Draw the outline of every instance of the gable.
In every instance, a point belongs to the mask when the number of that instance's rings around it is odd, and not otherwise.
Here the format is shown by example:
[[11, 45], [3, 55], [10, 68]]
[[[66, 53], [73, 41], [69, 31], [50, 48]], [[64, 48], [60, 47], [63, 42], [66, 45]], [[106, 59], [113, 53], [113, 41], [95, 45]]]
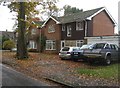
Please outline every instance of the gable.
[[117, 24], [107, 9], [105, 7], [103, 8], [97, 12], [92, 15], [86, 18], [89, 20], [90, 20], [97, 15], [103, 11], [105, 12], [108, 17], [113, 23], [115, 26]]
[[44, 23], [42, 26], [43, 28], [48, 22], [48, 21], [52, 20], [56, 22], [57, 25], [59, 22], [60, 21], [57, 21], [54, 17], [50, 16]]

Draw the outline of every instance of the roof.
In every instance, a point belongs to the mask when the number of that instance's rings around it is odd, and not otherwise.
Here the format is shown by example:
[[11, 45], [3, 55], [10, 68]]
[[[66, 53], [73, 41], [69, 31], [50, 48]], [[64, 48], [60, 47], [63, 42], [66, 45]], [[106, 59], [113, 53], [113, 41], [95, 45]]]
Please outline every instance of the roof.
[[43, 25], [44, 21], [32, 21], [33, 23], [34, 24], [39, 27], [41, 27]]
[[90, 10], [85, 11], [81, 12], [83, 11], [76, 13], [70, 14], [66, 16], [58, 17], [51, 16], [43, 25], [43, 26], [47, 23], [50, 18], [54, 20], [57, 24], [62, 24], [74, 22], [87, 20], [91, 20], [92, 18], [93, 17], [100, 13], [101, 11], [105, 10], [108, 15], [114, 24], [116, 24], [115, 20], [113, 18], [105, 7], [102, 7], [98, 8]]
[[3, 36], [7, 37], [11, 39], [14, 39], [14, 32], [2, 31], [0, 31], [0, 34]]

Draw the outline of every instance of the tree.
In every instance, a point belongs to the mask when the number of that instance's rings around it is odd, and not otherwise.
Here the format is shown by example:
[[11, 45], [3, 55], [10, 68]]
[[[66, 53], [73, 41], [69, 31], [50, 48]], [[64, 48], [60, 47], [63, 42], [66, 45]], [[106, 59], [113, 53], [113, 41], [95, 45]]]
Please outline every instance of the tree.
[[16, 0], [13, 2], [5, 2], [4, 5], [8, 6], [8, 7], [12, 13], [13, 11], [17, 13], [17, 22], [18, 20], [17, 24], [18, 28], [16, 29], [18, 29], [18, 33], [17, 46], [17, 55], [18, 59], [23, 59], [28, 57], [27, 48], [25, 33], [27, 28], [31, 25], [33, 24], [31, 24], [32, 18], [36, 15], [40, 13], [38, 12], [40, 11], [36, 10], [36, 6], [40, 5], [44, 7], [43, 8], [49, 4], [48, 8], [44, 8], [46, 9], [50, 9], [51, 12], [54, 6], [55, 9], [55, 4], [53, 3], [57, 1], [55, 0], [48, 0], [46, 1], [48, 2], [44, 2], [47, 0], [44, 1], [45, 0], [40, 0], [40, 2], [29, 2], [32, 0], [30, 0], [27, 2], [14, 2], [18, 0]]
[[28, 57], [27, 47], [25, 33], [26, 29], [30, 24], [29, 25], [29, 20], [31, 19], [33, 15], [35, 15], [39, 13], [35, 8], [39, 3], [40, 2], [6, 2], [2, 5], [8, 6], [8, 8], [9, 8], [11, 12], [16, 12], [17, 14], [17, 21], [18, 25], [17, 23], [18, 28], [16, 29], [18, 29], [18, 33], [17, 46], [17, 58], [20, 59], [24, 59]]
[[1, 41], [2, 39], [1, 44], [1, 50], [3, 47], [3, 43], [8, 40], [11, 40], [9, 38], [3, 35]]
[[64, 15], [67, 15], [80, 12], [84, 10], [83, 9], [79, 10], [81, 9], [74, 7], [69, 6], [71, 5], [66, 5], [63, 7], [64, 11]]
[[49, 16], [47, 17], [52, 16], [59, 16], [59, 11], [62, 10], [58, 8], [56, 4], [59, 0], [42, 0], [44, 1], [39, 4], [43, 7], [40, 9], [41, 14], [42, 12], [43, 14]]
[[25, 25], [26, 27], [25, 22], [25, 7], [24, 9], [25, 5], [25, 2], [19, 2], [19, 8], [18, 21], [19, 19], [18, 24], [18, 33], [17, 46], [17, 58], [20, 59], [28, 58], [27, 47], [27, 45], [25, 35], [25, 28], [26, 30]]
[[15, 47], [15, 43], [11, 40], [7, 40], [3, 42], [3, 48], [7, 50], [10, 50]]

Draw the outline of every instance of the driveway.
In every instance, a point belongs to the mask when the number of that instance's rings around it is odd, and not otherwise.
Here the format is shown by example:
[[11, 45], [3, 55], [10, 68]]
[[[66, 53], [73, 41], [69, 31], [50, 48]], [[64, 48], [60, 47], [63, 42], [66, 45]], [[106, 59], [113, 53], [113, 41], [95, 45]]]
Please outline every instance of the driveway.
[[2, 66], [2, 86], [49, 86], [47, 84], [40, 82], [37, 80], [31, 78], [21, 73], [14, 70], [9, 67], [5, 66], [6, 65], [0, 65], [1, 66]]
[[[48, 84], [52, 86], [57, 85], [53, 83], [49, 83], [46, 79], [45, 81], [44, 78], [48, 78], [56, 80], [64, 83], [69, 84], [73, 86], [117, 86], [118, 84], [118, 80], [110, 79], [106, 79], [98, 77], [90, 76], [83, 74], [78, 74], [77, 69], [98, 69], [99, 66], [92, 66], [88, 64], [85, 62], [80, 61], [78, 62], [74, 62], [70, 60], [61, 60], [58, 55], [49, 54], [37, 53], [29, 53], [29, 59], [23, 60], [19, 60], [16, 58], [15, 57], [15, 53], [11, 52], [3, 52], [2, 63], [10, 66], [18, 71], [19, 71], [36, 79], [41, 80]], [[104, 67], [102, 65], [102, 67], [100, 69]]]

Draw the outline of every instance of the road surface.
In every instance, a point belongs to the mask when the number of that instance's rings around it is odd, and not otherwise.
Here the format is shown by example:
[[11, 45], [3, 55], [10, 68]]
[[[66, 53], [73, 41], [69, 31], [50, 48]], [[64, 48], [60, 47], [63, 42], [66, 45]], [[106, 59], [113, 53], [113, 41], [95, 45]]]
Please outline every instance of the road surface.
[[40, 88], [44, 86], [49, 86], [47, 84], [40, 82], [39, 81], [29, 77], [21, 73], [16, 71], [11, 68], [4, 65], [1, 65], [0, 63], [0, 67], [2, 67], [2, 86], [40, 86]]

